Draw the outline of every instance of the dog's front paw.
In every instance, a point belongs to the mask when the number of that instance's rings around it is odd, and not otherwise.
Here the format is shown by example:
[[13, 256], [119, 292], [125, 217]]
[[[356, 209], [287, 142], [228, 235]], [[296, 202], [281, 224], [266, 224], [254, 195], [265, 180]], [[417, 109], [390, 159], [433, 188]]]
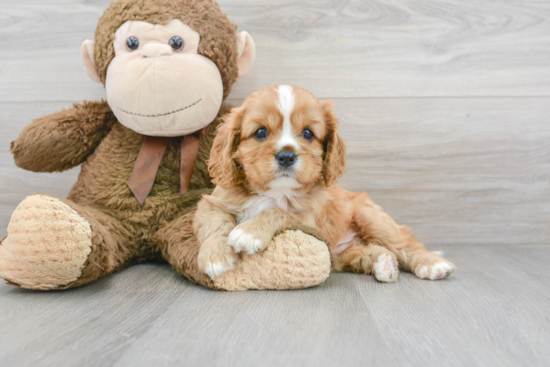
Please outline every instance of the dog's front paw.
[[261, 232], [248, 222], [244, 222], [234, 228], [228, 237], [228, 244], [234, 248], [236, 253], [245, 252], [250, 255], [264, 250], [271, 239], [271, 237], [267, 236], [265, 232]]
[[201, 246], [198, 256], [198, 266], [203, 271], [212, 279], [223, 274], [229, 270], [234, 269], [239, 257], [232, 248], [226, 244], [225, 240], [219, 239], [205, 241]]
[[453, 264], [441, 258], [441, 261], [435, 261], [427, 263], [420, 264], [416, 267], [414, 272], [417, 277], [421, 279], [437, 280], [446, 278], [452, 274], [456, 268]]

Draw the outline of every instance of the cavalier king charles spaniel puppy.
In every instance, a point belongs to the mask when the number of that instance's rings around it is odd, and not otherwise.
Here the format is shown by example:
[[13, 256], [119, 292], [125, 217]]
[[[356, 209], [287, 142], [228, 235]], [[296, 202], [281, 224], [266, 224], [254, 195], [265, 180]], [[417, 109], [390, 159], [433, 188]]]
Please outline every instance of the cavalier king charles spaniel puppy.
[[239, 109], [235, 107], [220, 126], [212, 148], [209, 164], [210, 173], [217, 186], [211, 195], [204, 196], [198, 207], [194, 222], [194, 228], [201, 245], [198, 258], [200, 268], [213, 278], [234, 267], [240, 252], [252, 254], [265, 249], [276, 234], [299, 223], [318, 231], [328, 245], [333, 257], [333, 270], [372, 274], [380, 282], [395, 282], [400, 268], [412, 272], [419, 278], [433, 280], [446, 278], [455, 270], [455, 266], [441, 257], [440, 253], [428, 251], [412, 234], [408, 228], [397, 223], [379, 206], [375, 204], [366, 192], [355, 193], [344, 190], [335, 182], [345, 171], [346, 147], [338, 132], [339, 123], [331, 101], [320, 101], [311, 93], [295, 86], [281, 85], [267, 87], [252, 94]]

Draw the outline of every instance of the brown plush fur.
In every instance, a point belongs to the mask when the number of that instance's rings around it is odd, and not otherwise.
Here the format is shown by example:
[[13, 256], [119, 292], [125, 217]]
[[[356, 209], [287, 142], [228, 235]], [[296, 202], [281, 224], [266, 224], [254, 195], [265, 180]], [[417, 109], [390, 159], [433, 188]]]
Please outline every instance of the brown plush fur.
[[[212, 188], [206, 162], [220, 117], [229, 112], [231, 106], [224, 103], [217, 119], [212, 124], [207, 137], [201, 137], [199, 153], [188, 194], [180, 195], [179, 173], [180, 159], [180, 138], [172, 138], [160, 166], [153, 188], [143, 207], [138, 203], [127, 184], [144, 137], [120, 125], [111, 113], [96, 114], [109, 108], [105, 102], [80, 104], [68, 111], [62, 111], [39, 119], [25, 129], [12, 144], [12, 152], [18, 165], [23, 168], [38, 172], [68, 169], [80, 162], [82, 158], [72, 160], [60, 158], [83, 155], [82, 150], [90, 153], [83, 164], [79, 178], [65, 202], [91, 224], [93, 245], [92, 252], [83, 269], [83, 276], [75, 282], [61, 287], [68, 288], [82, 285], [130, 264], [147, 260], [167, 258], [180, 273], [205, 285], [211, 285], [194, 266], [192, 256], [185, 252], [188, 247], [196, 246], [196, 239], [184, 237], [190, 242], [180, 247], [178, 236], [191, 226], [192, 218], [184, 214], [194, 212], [196, 204], [204, 194], [210, 193]], [[88, 116], [83, 112], [88, 108]], [[177, 219], [179, 224], [171, 223]]]
[[100, 19], [95, 35], [95, 43], [94, 56], [96, 69], [101, 81], [105, 83], [107, 69], [115, 54], [113, 43], [116, 30], [127, 21], [143, 21], [154, 24], [164, 25], [174, 19], [178, 19], [189, 26], [200, 34], [200, 41], [198, 53], [212, 60], [217, 66], [222, 76], [224, 91], [224, 100], [229, 94], [232, 86], [238, 76], [236, 40], [235, 35], [237, 28], [226, 16], [215, 1], [209, 0], [120, 0], [112, 3]]
[[106, 102], [85, 102], [81, 104], [74, 104], [72, 109], [62, 111], [36, 119], [32, 124], [24, 128], [18, 139], [11, 143], [11, 151], [14, 156], [16, 165], [25, 169], [36, 172], [48, 172], [63, 171], [83, 163], [117, 122], [117, 120]]
[[[144, 137], [126, 128], [119, 123], [105, 101], [76, 104], [71, 108], [38, 119], [24, 129], [11, 146], [16, 164], [25, 169], [38, 172], [62, 171], [83, 163], [79, 179], [64, 202], [89, 223], [92, 229], [92, 251], [82, 269], [82, 276], [76, 281], [58, 288], [69, 288], [82, 285], [130, 264], [147, 260], [165, 258], [180, 272], [192, 280], [212, 286], [196, 267], [196, 241], [191, 232], [192, 213], [203, 194], [210, 193], [212, 188], [206, 162], [220, 117], [229, 112], [230, 106], [224, 103], [207, 137], [201, 137], [199, 153], [188, 193], [180, 195], [180, 137], [171, 139], [158, 171], [152, 190], [143, 207], [139, 204], [127, 185]], [[218, 66], [222, 76], [225, 99], [238, 75], [237, 56], [236, 25], [231, 23], [214, 0], [119, 0], [112, 3], [100, 19], [96, 31], [94, 56], [96, 69], [102, 82], [105, 83], [107, 68], [114, 56], [113, 42], [116, 30], [127, 21], [144, 21], [155, 24], [166, 24], [173, 19], [180, 19], [201, 35], [198, 53], [210, 59]]]

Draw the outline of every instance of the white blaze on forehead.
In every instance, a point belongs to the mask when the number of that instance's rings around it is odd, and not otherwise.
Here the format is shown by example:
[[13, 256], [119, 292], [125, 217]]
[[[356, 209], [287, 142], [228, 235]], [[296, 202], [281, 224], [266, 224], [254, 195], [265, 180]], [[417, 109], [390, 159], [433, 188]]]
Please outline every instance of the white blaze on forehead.
[[300, 148], [294, 137], [292, 130], [291, 116], [293, 109], [294, 111], [295, 98], [292, 87], [288, 85], [280, 85], [277, 90], [278, 94], [278, 106], [283, 116], [283, 128], [280, 139], [277, 143], [277, 147], [279, 150], [287, 146], [295, 147], [296, 149]]

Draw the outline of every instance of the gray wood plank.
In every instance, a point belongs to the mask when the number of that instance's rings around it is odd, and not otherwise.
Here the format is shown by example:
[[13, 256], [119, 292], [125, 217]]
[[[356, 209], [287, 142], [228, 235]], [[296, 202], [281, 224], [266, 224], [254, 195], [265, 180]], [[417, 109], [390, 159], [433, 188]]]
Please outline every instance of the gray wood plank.
[[[336, 110], [341, 119], [341, 133], [348, 142], [348, 166], [346, 175], [340, 181], [343, 186], [354, 191], [367, 190], [375, 200], [399, 221], [410, 226], [420, 239], [431, 245], [444, 244], [519, 244], [550, 243], [550, 162], [548, 158], [550, 151], [550, 100], [546, 98], [426, 98], [400, 99], [348, 99], [336, 101]], [[0, 103], [0, 121], [7, 121], [0, 127], [0, 236], [4, 236], [12, 212], [23, 198], [39, 191], [65, 198], [77, 176], [78, 168], [65, 173], [39, 174], [24, 171], [16, 167], [9, 151], [9, 143], [32, 118], [71, 105], [67, 103]], [[231, 100], [238, 106], [242, 100]]]
[[460, 98], [414, 99], [373, 99], [337, 100], [336, 110], [341, 119], [342, 134], [349, 144], [347, 173], [341, 181], [343, 186], [353, 191], [367, 190], [375, 200], [399, 221], [410, 226], [420, 239], [430, 244], [474, 244], [478, 243], [499, 244], [550, 243], [550, 160], [550, 101], [546, 98], [496, 99]]
[[447, 257], [458, 265], [458, 271], [445, 283], [432, 283], [416, 282], [411, 274], [401, 274], [397, 284], [398, 289], [385, 292], [374, 292], [371, 286], [358, 277], [353, 280], [369, 307], [369, 311], [378, 328], [385, 331], [381, 336], [386, 343], [399, 351], [399, 362], [403, 365], [439, 365], [443, 357], [450, 366], [511, 366], [524, 365], [543, 366], [550, 362], [550, 356], [545, 352], [550, 331], [545, 322], [550, 315], [547, 307], [549, 298], [548, 274], [544, 270], [550, 257], [549, 246], [456, 246], [448, 249]]
[[[447, 0], [431, 1], [324, 0], [320, 1], [290, 0], [274, 2], [266, 0], [220, 0], [220, 5], [233, 21], [252, 34], [257, 44], [257, 62], [251, 72], [234, 87], [232, 98], [245, 98], [253, 91], [267, 85], [286, 83], [302, 86], [325, 98], [440, 96], [550, 96], [550, 2], [543, 0], [501, 0], [488, 2]], [[80, 45], [86, 38], [92, 38], [97, 20], [111, 0], [59, 0], [46, 2], [41, 0], [0, 0], [0, 47], [2, 54], [0, 61], [0, 101], [75, 101], [104, 97], [103, 87], [89, 81], [79, 58]]]
[[[114, 366], [125, 366], [138, 364], [164, 366], [180, 365], [191, 366], [324, 366], [342, 365], [341, 361], [355, 361], [360, 364], [375, 365], [396, 365], [396, 359], [390, 347], [383, 342], [373, 322], [363, 312], [364, 306], [356, 290], [343, 278], [335, 276], [323, 287], [295, 292], [253, 292], [228, 294], [206, 300], [200, 288], [192, 297], [181, 296], [181, 302], [175, 302], [170, 309], [149, 331], [146, 337], [139, 340], [132, 347]], [[362, 348], [350, 347], [358, 345], [358, 339], [377, 353], [366, 353]], [[190, 317], [189, 310], [203, 310], [198, 317]], [[185, 320], [175, 329], [172, 318]], [[137, 352], [145, 348], [154, 351], [144, 356]]]
[[457, 366], [544, 366], [550, 364], [550, 312], [547, 306], [550, 299], [549, 273], [543, 270], [550, 259], [550, 246], [508, 246], [466, 245], [440, 247], [459, 268], [448, 280], [433, 282], [421, 280], [403, 272], [396, 284], [380, 284], [371, 276], [340, 273], [331, 275], [321, 286], [306, 290], [273, 292], [255, 291], [232, 293], [211, 291], [189, 283], [178, 276], [166, 265], [140, 265], [117, 273], [86, 287], [64, 292], [32, 292], [0, 284], [0, 364], [4, 367], [45, 366], [70, 365], [161, 366], [201, 365], [216, 366], [346, 366], [355, 365], [424, 366], [434, 365]]
[[1, 366], [17, 366], [96, 365], [108, 366], [129, 348], [134, 341], [147, 330], [156, 318], [165, 313], [167, 307], [188, 291], [190, 284], [168, 266], [142, 265], [105, 279], [83, 288], [61, 292], [30, 292], [6, 285], [0, 286], [1, 333], [0, 362]]

